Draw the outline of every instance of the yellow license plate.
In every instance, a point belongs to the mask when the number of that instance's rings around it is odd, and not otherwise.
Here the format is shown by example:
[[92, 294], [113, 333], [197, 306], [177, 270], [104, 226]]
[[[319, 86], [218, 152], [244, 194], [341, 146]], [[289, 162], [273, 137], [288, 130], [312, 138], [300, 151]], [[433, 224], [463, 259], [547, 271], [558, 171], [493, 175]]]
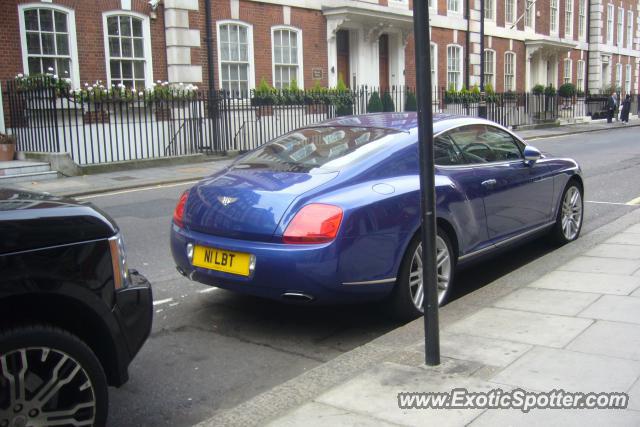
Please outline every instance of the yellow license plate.
[[245, 276], [249, 276], [249, 267], [251, 258], [250, 254], [200, 246], [195, 245], [192, 264], [195, 266], [218, 271]]

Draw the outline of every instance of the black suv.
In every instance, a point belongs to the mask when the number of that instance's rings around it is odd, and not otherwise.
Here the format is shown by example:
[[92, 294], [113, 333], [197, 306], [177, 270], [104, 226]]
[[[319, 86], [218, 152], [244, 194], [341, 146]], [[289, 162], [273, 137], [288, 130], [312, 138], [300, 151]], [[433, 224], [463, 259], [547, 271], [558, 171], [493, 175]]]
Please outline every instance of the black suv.
[[127, 381], [129, 364], [149, 335], [152, 321], [152, 296], [150, 284], [143, 276], [127, 268], [122, 237], [115, 222], [102, 212], [88, 204], [40, 194], [0, 189], [0, 427], [88, 425], [104, 426], [108, 411], [108, 385], [119, 386]]

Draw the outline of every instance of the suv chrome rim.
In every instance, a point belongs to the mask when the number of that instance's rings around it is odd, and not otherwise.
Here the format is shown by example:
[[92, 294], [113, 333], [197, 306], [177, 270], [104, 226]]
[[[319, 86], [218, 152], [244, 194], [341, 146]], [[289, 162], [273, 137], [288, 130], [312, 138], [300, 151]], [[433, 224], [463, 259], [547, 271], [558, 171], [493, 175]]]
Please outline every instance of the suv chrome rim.
[[52, 425], [63, 426], [91, 426], [94, 422], [96, 407], [95, 394], [92, 383], [86, 371], [73, 357], [56, 349], [45, 347], [31, 347], [14, 350], [0, 357], [0, 418], [0, 427], [48, 426]]
[[580, 229], [582, 218], [582, 203], [580, 191], [576, 186], [572, 186], [567, 191], [564, 198], [562, 208], [562, 229], [564, 237], [568, 240], [572, 240], [575, 239]]
[[[446, 243], [440, 236], [436, 236], [436, 255], [437, 275], [438, 297], [438, 304], [442, 303], [448, 289], [451, 275], [451, 257]], [[423, 305], [424, 293], [422, 269], [422, 244], [420, 243], [417, 247], [412, 258], [411, 266], [409, 274], [409, 289], [411, 298], [415, 307], [421, 312], [423, 311]]]

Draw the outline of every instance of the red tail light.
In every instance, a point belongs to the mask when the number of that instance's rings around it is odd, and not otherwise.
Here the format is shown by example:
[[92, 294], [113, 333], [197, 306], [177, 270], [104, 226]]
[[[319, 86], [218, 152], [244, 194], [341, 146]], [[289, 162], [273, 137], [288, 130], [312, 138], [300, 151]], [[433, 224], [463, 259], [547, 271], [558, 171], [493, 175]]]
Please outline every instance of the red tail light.
[[173, 220], [175, 224], [182, 228], [184, 225], [183, 221], [185, 204], [187, 200], [189, 194], [189, 190], [186, 190], [181, 196], [175, 208], [173, 216]]
[[295, 216], [285, 231], [283, 237], [283, 243], [300, 244], [312, 244], [329, 242], [335, 238], [339, 229], [343, 215], [342, 209], [336, 206], [323, 204], [310, 204], [302, 208]]

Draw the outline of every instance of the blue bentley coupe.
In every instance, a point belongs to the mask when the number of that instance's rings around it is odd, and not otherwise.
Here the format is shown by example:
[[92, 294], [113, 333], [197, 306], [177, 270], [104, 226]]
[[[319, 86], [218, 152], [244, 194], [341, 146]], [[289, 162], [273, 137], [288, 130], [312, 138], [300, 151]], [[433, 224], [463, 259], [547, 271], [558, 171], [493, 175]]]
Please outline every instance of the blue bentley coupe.
[[[195, 281], [243, 293], [281, 300], [322, 303], [344, 303], [387, 298], [393, 311], [405, 319], [422, 313], [423, 291], [421, 265], [419, 173], [417, 116], [413, 113], [383, 113], [335, 119], [295, 130], [243, 155], [224, 170], [201, 181], [182, 195], [174, 212], [170, 246], [179, 272]], [[433, 125], [436, 174], [437, 232], [437, 272], [440, 304], [445, 303], [454, 283], [456, 267], [537, 234], [549, 234], [561, 244], [578, 238], [583, 218], [583, 182], [579, 166], [574, 160], [547, 157], [502, 126], [482, 119], [436, 114]]]

